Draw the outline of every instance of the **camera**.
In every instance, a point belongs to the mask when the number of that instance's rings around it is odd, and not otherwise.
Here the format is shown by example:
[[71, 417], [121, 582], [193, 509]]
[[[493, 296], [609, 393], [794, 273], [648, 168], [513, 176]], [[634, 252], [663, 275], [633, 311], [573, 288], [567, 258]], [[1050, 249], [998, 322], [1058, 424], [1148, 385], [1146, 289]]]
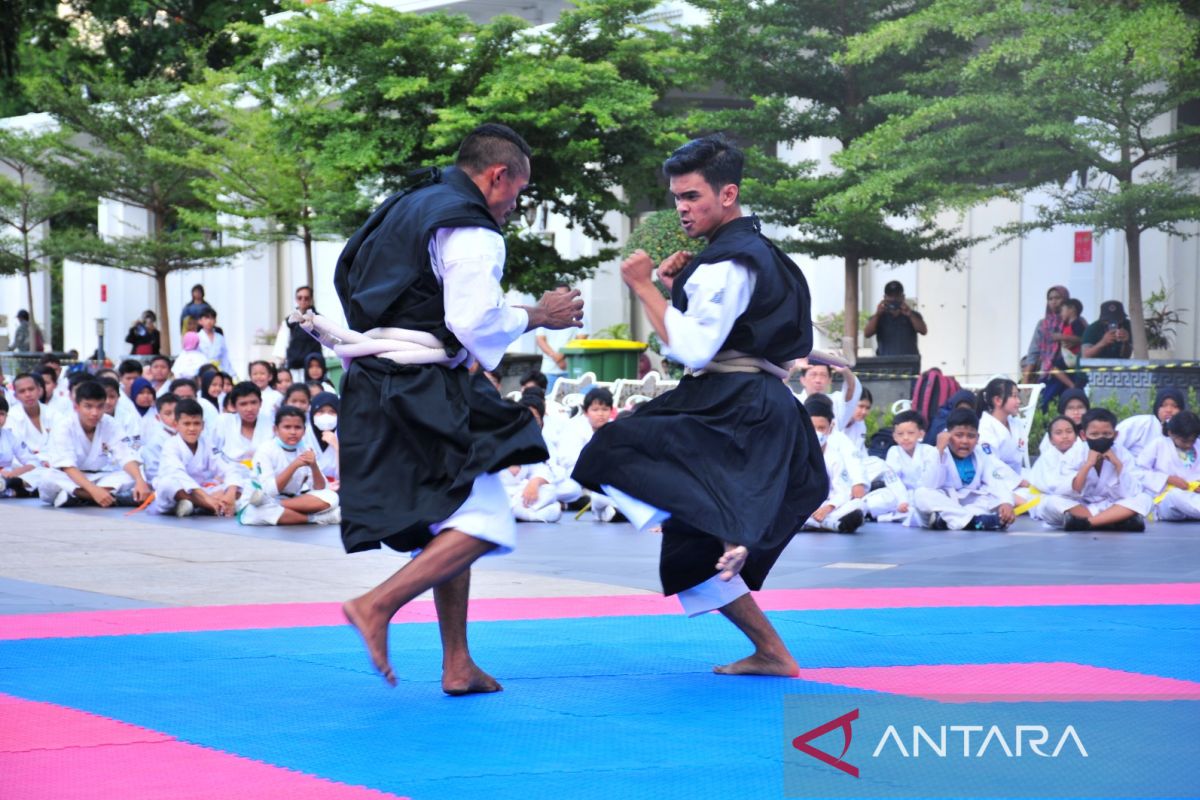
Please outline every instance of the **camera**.
[[898, 311], [902, 308], [900, 302], [888, 301], [885, 306], [886, 309], [890, 311]]
[[1107, 330], [1111, 331], [1115, 331], [1120, 329], [1120, 324], [1116, 322], [1109, 322], [1107, 325]]

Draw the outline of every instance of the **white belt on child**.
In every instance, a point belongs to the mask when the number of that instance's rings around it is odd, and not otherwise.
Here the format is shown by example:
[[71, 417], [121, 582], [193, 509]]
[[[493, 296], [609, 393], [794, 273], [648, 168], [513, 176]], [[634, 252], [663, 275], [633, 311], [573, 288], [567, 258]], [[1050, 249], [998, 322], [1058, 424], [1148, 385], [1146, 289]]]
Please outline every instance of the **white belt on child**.
[[437, 365], [456, 367], [466, 363], [471, 355], [464, 349], [454, 356], [448, 355], [442, 342], [430, 333], [394, 327], [377, 328], [361, 333], [340, 327], [324, 317], [309, 310], [302, 314], [295, 310], [288, 316], [288, 322], [295, 323], [323, 345], [333, 350], [346, 367], [356, 358], [372, 356], [387, 359], [399, 364], [414, 365]]
[[745, 373], [764, 372], [775, 376], [782, 380], [787, 380], [790, 370], [784, 366], [778, 365], [764, 358], [756, 357], [734, 350], [725, 350], [717, 353], [709, 363], [702, 368], [693, 372], [697, 377], [706, 373], [727, 373], [740, 372]]

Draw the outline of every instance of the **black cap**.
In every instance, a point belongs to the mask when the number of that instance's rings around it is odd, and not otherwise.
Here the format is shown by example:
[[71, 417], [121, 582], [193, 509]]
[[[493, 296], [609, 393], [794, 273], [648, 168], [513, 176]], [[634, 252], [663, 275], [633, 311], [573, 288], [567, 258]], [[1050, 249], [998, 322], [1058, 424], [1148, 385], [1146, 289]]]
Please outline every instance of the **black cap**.
[[1114, 300], [1109, 300], [1101, 304], [1099, 317], [1100, 321], [1109, 322], [1121, 322], [1126, 320], [1127, 318], [1124, 308], [1121, 302]]

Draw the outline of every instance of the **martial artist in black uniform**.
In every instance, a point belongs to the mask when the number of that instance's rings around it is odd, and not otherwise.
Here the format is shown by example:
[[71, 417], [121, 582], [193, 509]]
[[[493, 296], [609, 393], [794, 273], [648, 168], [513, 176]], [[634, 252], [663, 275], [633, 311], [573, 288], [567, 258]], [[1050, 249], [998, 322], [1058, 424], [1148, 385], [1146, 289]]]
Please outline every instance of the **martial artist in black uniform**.
[[788, 363], [811, 351], [810, 295], [799, 267], [761, 234], [755, 217], [743, 217], [738, 200], [743, 155], [718, 137], [707, 137], [682, 146], [663, 164], [686, 235], [708, 240], [700, 254], [675, 253], [658, 268], [659, 278], [671, 289], [670, 305], [652, 282], [653, 263], [641, 250], [622, 263], [622, 277], [638, 296], [651, 323], [672, 356], [694, 370], [673, 390], [641, 406], [635, 413], [601, 428], [582, 453], [572, 476], [584, 486], [607, 493], [635, 524], [647, 526], [665, 517], [659, 570], [665, 594], [678, 594], [688, 614], [719, 610], [753, 641], [755, 654], [715, 670], [727, 674], [794, 675], [799, 667], [752, 597], [792, 536], [827, 495], [827, 476], [812, 422], [783, 381]]
[[498, 472], [512, 465], [542, 462], [549, 457], [538, 426], [526, 409], [504, 401], [482, 374], [467, 371], [472, 359], [493, 370], [509, 344], [528, 329], [579, 327], [583, 310], [578, 291], [547, 292], [536, 306], [515, 308], [504, 305], [500, 282], [506, 252], [500, 230], [530, 178], [530, 148], [519, 135], [502, 125], [483, 125], [462, 142], [454, 168], [431, 170], [423, 182], [386, 200], [349, 242], [338, 261], [334, 282], [352, 333], [344, 333], [338, 354], [354, 358], [344, 378], [340, 418], [342, 537], [348, 553], [387, 545], [401, 551], [421, 550], [420, 555], [375, 589], [343, 605], [345, 613], [363, 636], [374, 664], [391, 684], [396, 682], [387, 654], [387, 623], [402, 605], [432, 587], [444, 646], [443, 690], [451, 694], [497, 691], [500, 684], [476, 666], [467, 650], [466, 621], [470, 564], [485, 553], [510, 551], [515, 542], [515, 525]]

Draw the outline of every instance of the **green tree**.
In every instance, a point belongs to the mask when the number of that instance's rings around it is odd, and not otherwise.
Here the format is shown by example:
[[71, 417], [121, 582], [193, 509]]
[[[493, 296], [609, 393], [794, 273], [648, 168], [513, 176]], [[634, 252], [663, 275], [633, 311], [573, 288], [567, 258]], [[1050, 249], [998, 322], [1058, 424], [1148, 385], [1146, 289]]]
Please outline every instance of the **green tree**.
[[691, 0], [710, 15], [710, 23], [690, 32], [698, 44], [698, 77], [747, 99], [744, 106], [699, 115], [694, 124], [698, 129], [725, 130], [749, 146], [745, 199], [763, 219], [799, 229], [789, 248], [815, 256], [840, 256], [844, 266], [845, 289], [843, 347], [852, 354], [857, 349], [860, 267], [867, 259], [895, 265], [918, 260], [949, 261], [972, 240], [940, 228], [922, 209], [938, 186], [918, 175], [895, 183], [888, 194], [875, 195], [870, 203], [851, 205], [837, 201], [844, 192], [864, 180], [872, 165], [839, 163], [824, 172], [812, 163], [789, 165], [772, 155], [775, 143], [825, 138], [836, 140], [844, 151], [884, 122], [890, 111], [877, 100], [896, 91], [927, 99], [941, 89], [945, 66], [960, 58], [966, 47], [951, 37], [931, 37], [918, 48], [889, 54], [869, 63], [847, 65], [841, 62], [852, 38], [904, 15], [924, 2], [898, 3], [888, 0], [791, 0], [747, 3], [736, 0]]
[[[193, 129], [203, 126], [203, 111], [187, 104], [163, 81], [145, 80], [128, 86], [109, 80], [97, 79], [90, 83], [88, 96], [48, 81], [38, 84], [37, 99], [61, 124], [83, 136], [82, 143], [62, 143], [54, 157], [68, 166], [70, 189], [94, 197], [108, 197], [148, 211], [149, 231], [101, 238], [87, 230], [64, 234], [58, 246], [61, 253], [86, 263], [113, 267], [143, 274], [156, 280], [158, 317], [169, 320], [165, 279], [171, 272], [216, 266], [224, 263], [241, 249], [214, 243], [213, 231], [198, 225], [195, 215], [202, 207], [192, 187], [198, 173], [160, 154], [185, 151], [189, 143], [172, 119], [184, 119]], [[171, 326], [164, 323], [161, 329], [163, 350], [170, 352]]]
[[[650, 0], [587, 1], [564, 13], [557, 23], [544, 31], [531, 30], [523, 20], [502, 16], [480, 26], [463, 17], [437, 13], [412, 15], [373, 5], [297, 7], [291, 19], [271, 28], [239, 30], [256, 40], [267, 80], [280, 97], [306, 103], [318, 94], [332, 92], [329, 102], [310, 104], [311, 112], [296, 120], [295, 135], [320, 144], [324, 158], [353, 175], [355, 184], [371, 197], [403, 187], [414, 168], [451, 161], [460, 138], [479, 122], [500, 121], [519, 131], [533, 147], [533, 184], [524, 201], [531, 216], [538, 207], [563, 215], [591, 238], [613, 241], [602, 217], [609, 211], [627, 211], [654, 186], [654, 168], [672, 141], [672, 117], [656, 105], [673, 84], [668, 67], [675, 51], [667, 35], [642, 29], [637, 19], [654, 5]], [[510, 236], [507, 284], [528, 291], [539, 291], [561, 280], [584, 276], [614, 253], [608, 250], [576, 259], [564, 260], [542, 236]]]
[[0, 274], [18, 274], [24, 277], [31, 323], [36, 321], [36, 308], [33, 295], [32, 274], [46, 266], [51, 257], [57, 255], [58, 234], [48, 224], [82, 205], [82, 198], [48, 176], [54, 169], [54, 155], [63, 145], [67, 134], [59, 131], [42, 131], [26, 132], [0, 129], [0, 163], [9, 174], [0, 174]]
[[59, 3], [55, 0], [0, 0], [0, 18], [4, 23], [0, 28], [0, 118], [24, 114], [35, 110], [22, 83], [23, 79], [48, 71], [68, 73], [70, 64], [88, 58], [86, 53], [67, 46], [71, 38], [70, 21], [58, 13]]
[[[952, 36], [972, 45], [971, 55], [956, 69], [954, 92], [918, 107], [897, 96], [896, 114], [849, 154], [855, 164], [875, 164], [876, 183], [861, 187], [852, 202], [868, 203], [892, 184], [920, 175], [937, 177], [951, 170], [972, 181], [951, 185], [941, 204], [959, 204], [999, 195], [1016, 196], [1032, 187], [1045, 186], [1050, 201], [1038, 207], [1035, 219], [1000, 229], [1009, 238], [1064, 224], [1123, 234], [1129, 263], [1128, 307], [1132, 322], [1135, 357], [1147, 357], [1139, 238], [1148, 229], [1182, 236], [1178, 223], [1200, 218], [1200, 201], [1193, 187], [1165, 164], [1180, 153], [1200, 151], [1200, 126], [1169, 123], [1172, 113], [1184, 103], [1200, 101], [1200, 7], [1175, 0], [933, 0], [926, 9], [880, 26], [853, 42], [849, 63], [868, 64], [921, 48], [930, 37]], [[1046, 182], [1055, 173], [1077, 172], [1081, 179]]]
[[175, 115], [170, 118], [192, 145], [185, 153], [155, 152], [164, 160], [197, 171], [192, 185], [206, 209], [200, 212], [183, 208], [180, 214], [203, 228], [213, 211], [234, 222], [221, 226], [245, 240], [271, 242], [293, 240], [301, 242], [305, 256], [307, 285], [314, 286], [313, 241], [329, 236], [349, 234], [366, 209], [366, 200], [357, 189], [350, 171], [327, 157], [320, 141], [303, 136], [305, 121], [332, 103], [331, 93], [309, 93], [303, 97], [281, 98], [274, 94], [256, 69], [240, 76], [229, 72], [211, 72], [204, 83], [184, 87], [193, 105], [206, 113], [198, 127]]

